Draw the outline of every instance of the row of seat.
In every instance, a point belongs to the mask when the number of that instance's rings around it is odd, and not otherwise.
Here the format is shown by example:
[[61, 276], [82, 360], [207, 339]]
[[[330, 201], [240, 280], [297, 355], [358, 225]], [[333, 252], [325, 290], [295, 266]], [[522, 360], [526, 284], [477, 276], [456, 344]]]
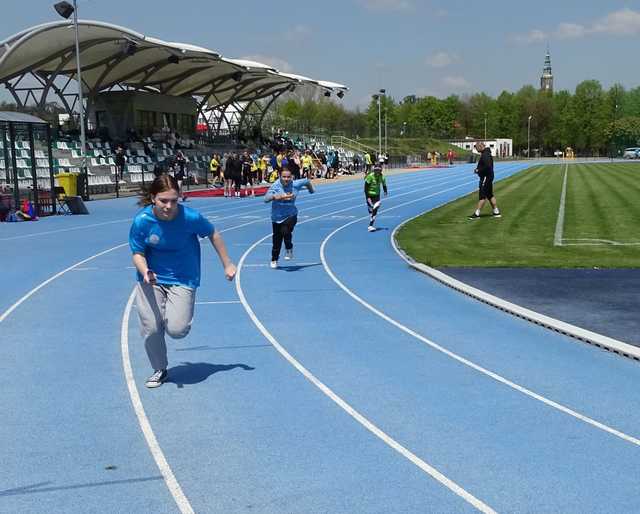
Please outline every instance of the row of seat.
[[[32, 179], [33, 176], [31, 168], [18, 168], [17, 171], [18, 179]], [[36, 177], [41, 178], [45, 178], [49, 177], [49, 168], [36, 168]], [[0, 180], [6, 181], [8, 176], [8, 172], [4, 169], [0, 169]]]

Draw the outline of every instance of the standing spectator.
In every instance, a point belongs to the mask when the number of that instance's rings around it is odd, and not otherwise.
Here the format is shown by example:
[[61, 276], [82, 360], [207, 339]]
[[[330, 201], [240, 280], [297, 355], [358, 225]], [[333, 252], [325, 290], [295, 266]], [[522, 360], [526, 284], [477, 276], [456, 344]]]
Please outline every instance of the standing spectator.
[[227, 153], [225, 158], [224, 177], [224, 197], [231, 197], [232, 195], [233, 180], [234, 156], [233, 152], [228, 154]]
[[474, 171], [479, 177], [479, 200], [475, 212], [468, 219], [476, 219], [480, 218], [480, 212], [486, 201], [489, 201], [493, 209], [492, 216], [498, 218], [502, 216], [497, 206], [497, 202], [493, 192], [493, 182], [494, 178], [493, 159], [490, 148], [487, 148], [481, 141], [475, 144], [476, 149], [480, 154], [478, 165]]
[[209, 166], [212, 176], [212, 186], [213, 188], [215, 183], [219, 183], [220, 179], [220, 171], [221, 173], [220, 163], [216, 154], [213, 154], [210, 161]]
[[270, 161], [268, 154], [263, 154], [259, 161], [258, 172], [258, 183], [262, 183], [267, 180], [269, 163]]
[[372, 161], [371, 156], [368, 151], [365, 151], [364, 156], [365, 171], [365, 175], [369, 173], [371, 170]]
[[242, 176], [242, 162], [238, 154], [234, 152], [227, 162], [227, 166], [226, 170], [229, 172], [229, 176], [233, 184], [234, 193], [234, 197], [238, 198], [241, 196]]
[[297, 152], [292, 152], [287, 159], [286, 168], [290, 170], [292, 174], [294, 180], [300, 179], [300, 163]]
[[326, 178], [328, 171], [328, 163], [327, 158], [325, 152], [321, 152], [319, 156], [319, 158], [321, 166], [321, 176], [322, 178]]
[[449, 149], [448, 153], [447, 151], [447, 156], [449, 164], [449, 165], [453, 165], [454, 155], [454, 153], [452, 149]]
[[276, 167], [279, 174], [282, 170], [283, 168], [283, 164], [282, 162], [285, 157], [282, 151], [281, 150], [277, 152], [276, 159]]
[[115, 156], [114, 160], [116, 168], [116, 172], [121, 180], [123, 179], [124, 168], [126, 161], [126, 157], [125, 152], [122, 146], [118, 145], [115, 151]]
[[248, 150], [245, 150], [241, 157], [242, 173], [242, 184], [245, 191], [245, 196], [248, 196], [247, 189], [250, 189], [252, 196], [255, 196], [253, 189], [253, 177], [252, 171], [253, 161], [250, 155]]
[[305, 178], [312, 178], [312, 172], [313, 160], [309, 150], [306, 150], [302, 159], [302, 176]]

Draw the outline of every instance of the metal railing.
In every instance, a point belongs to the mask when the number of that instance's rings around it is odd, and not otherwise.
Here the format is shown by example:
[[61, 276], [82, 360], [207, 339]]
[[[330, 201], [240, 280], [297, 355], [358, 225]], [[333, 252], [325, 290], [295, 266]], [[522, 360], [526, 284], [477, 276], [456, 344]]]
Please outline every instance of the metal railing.
[[373, 155], [377, 155], [377, 149], [359, 142], [355, 140], [348, 138], [344, 136], [331, 136], [331, 145], [335, 147], [340, 147], [361, 153], [368, 152], [372, 153]]

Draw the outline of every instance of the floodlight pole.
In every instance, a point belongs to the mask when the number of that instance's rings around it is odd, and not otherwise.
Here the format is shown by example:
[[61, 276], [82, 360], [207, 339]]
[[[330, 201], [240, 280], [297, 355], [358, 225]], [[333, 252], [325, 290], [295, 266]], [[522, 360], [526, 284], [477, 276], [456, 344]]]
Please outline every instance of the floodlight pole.
[[378, 160], [382, 154], [382, 107], [381, 109], [382, 98], [387, 91], [386, 89], [382, 89], [378, 92], [381, 93], [377, 95], [378, 99]]
[[387, 121], [387, 111], [385, 106], [384, 130], [385, 143], [384, 147], [385, 151], [384, 153], [385, 157], [388, 156], [388, 141], [387, 130], [388, 126]]
[[89, 193], [88, 172], [87, 168], [86, 149], [85, 118], [82, 85], [79, 41], [79, 34], [77, 10], [77, 1], [73, 0], [73, 18], [75, 30], [76, 67], [78, 87], [79, 115], [80, 121], [81, 167], [81, 171], [84, 176], [83, 192], [81, 190], [81, 195], [85, 201], [90, 200]]
[[528, 143], [527, 148], [527, 157], [529, 160], [530, 156], [530, 128], [531, 120], [533, 117], [531, 114], [528, 118], [528, 132], [527, 139]]
[[486, 144], [487, 138], [487, 114], [485, 111], [484, 116], [484, 138]]
[[379, 148], [378, 155], [378, 159], [382, 152], [382, 144], [381, 139], [382, 141], [381, 128], [381, 95], [377, 95], [378, 105], [378, 132], [379, 132], [378, 136]]

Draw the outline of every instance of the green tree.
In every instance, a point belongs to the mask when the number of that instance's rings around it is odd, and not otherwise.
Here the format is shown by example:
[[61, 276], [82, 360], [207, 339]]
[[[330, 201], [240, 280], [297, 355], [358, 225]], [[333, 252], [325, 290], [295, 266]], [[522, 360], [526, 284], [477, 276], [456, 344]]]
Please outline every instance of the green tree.
[[576, 128], [576, 146], [579, 152], [584, 152], [594, 154], [599, 154], [606, 146], [605, 130], [607, 123], [605, 96], [600, 82], [593, 80], [588, 80], [580, 83], [576, 88], [573, 100], [574, 115], [580, 120]]

